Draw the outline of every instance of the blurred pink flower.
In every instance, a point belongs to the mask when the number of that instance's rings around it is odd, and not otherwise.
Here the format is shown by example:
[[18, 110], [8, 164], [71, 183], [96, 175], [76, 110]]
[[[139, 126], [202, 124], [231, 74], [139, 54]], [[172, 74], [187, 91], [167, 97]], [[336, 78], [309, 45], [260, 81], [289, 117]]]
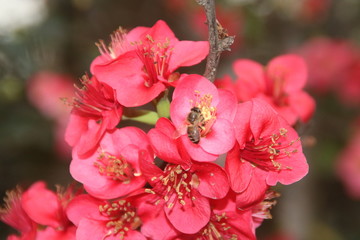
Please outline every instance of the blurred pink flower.
[[70, 187], [63, 191], [59, 188], [57, 193], [47, 189], [45, 182], [39, 181], [30, 186], [30, 188], [24, 192], [18, 189], [12, 191], [7, 194], [6, 205], [4, 209], [0, 208], [0, 220], [8, 224], [17, 230], [21, 234], [19, 237], [15, 235], [10, 235], [7, 240], [46, 240], [50, 239], [55, 240], [59, 240], [63, 239], [70, 240], [75, 240], [75, 235], [76, 227], [70, 222], [65, 213], [68, 204], [77, 193], [73, 187]]
[[308, 66], [309, 77], [307, 85], [313, 90], [319, 93], [325, 93], [342, 85], [338, 83], [343, 79], [343, 76], [357, 57], [358, 53], [357, 49], [349, 42], [344, 40], [338, 40], [322, 37], [317, 37], [310, 40], [297, 49], [295, 52], [304, 58]]
[[336, 165], [337, 174], [342, 181], [349, 196], [353, 197], [355, 199], [360, 199], [360, 118], [355, 125], [355, 132], [350, 141], [344, 150], [343, 150], [338, 159]]
[[331, 5], [331, 0], [303, 0], [302, 3], [302, 7], [300, 13], [300, 17], [310, 22], [313, 21], [319, 20], [324, 17], [327, 13]]
[[58, 153], [65, 156], [69, 156], [72, 151], [64, 139], [65, 130], [71, 109], [65, 104], [61, 102], [61, 98], [66, 98], [71, 99], [74, 94], [73, 86], [74, 80], [69, 75], [54, 73], [55, 72], [40, 71], [31, 77], [28, 82], [27, 93], [29, 101], [45, 116], [54, 121], [54, 128], [55, 146]]
[[355, 61], [354, 62], [352, 66], [345, 72], [341, 82], [339, 82], [336, 93], [338, 94], [340, 101], [342, 101], [345, 105], [352, 106], [358, 106], [360, 103], [360, 58]]

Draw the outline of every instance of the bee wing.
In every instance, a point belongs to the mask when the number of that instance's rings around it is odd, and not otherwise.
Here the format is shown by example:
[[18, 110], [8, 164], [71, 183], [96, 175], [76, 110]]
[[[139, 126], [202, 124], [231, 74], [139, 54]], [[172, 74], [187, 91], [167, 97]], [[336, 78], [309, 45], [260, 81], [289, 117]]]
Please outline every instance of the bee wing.
[[173, 139], [176, 139], [183, 135], [185, 135], [187, 131], [187, 126], [189, 125], [183, 124], [180, 128], [176, 129], [173, 134]]

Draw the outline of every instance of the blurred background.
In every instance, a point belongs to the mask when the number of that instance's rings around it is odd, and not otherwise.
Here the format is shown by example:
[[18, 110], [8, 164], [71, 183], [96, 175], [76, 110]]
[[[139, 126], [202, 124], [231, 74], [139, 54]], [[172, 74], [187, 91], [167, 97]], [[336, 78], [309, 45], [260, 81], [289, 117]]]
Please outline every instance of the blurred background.
[[[317, 101], [316, 114], [309, 123], [296, 125], [302, 140], [310, 168], [309, 174], [301, 181], [290, 186], [280, 186], [275, 189], [282, 194], [272, 211], [273, 219], [265, 221], [257, 231], [258, 239], [272, 240], [309, 239], [343, 240], [360, 239], [360, 47], [360, 0], [217, 0], [217, 11], [219, 22], [236, 38], [231, 52], [223, 54], [220, 63], [218, 77], [226, 73], [232, 74], [232, 62], [239, 58], [249, 58], [266, 65], [268, 61], [276, 56], [287, 53], [296, 53], [302, 55], [308, 63], [309, 75], [307, 90]], [[137, 0], [127, 1], [105, 0], [0, 0], [0, 198], [4, 197], [6, 191], [19, 185], [26, 188], [37, 180], [45, 180], [53, 190], [56, 184], [67, 185], [72, 181], [68, 168], [71, 157], [70, 151], [63, 139], [69, 108], [59, 98], [66, 97], [71, 98], [73, 91], [73, 83], [78, 83], [77, 79], [89, 70], [90, 63], [99, 53], [94, 43], [101, 39], [109, 43], [109, 34], [120, 26], [129, 29], [138, 26], [151, 26], [159, 19], [165, 20], [180, 40], [207, 40], [207, 32], [203, 10], [192, 0]], [[0, 239], [4, 239], [12, 230], [0, 222]], [[204, 70], [204, 63], [185, 71], [202, 74]]]

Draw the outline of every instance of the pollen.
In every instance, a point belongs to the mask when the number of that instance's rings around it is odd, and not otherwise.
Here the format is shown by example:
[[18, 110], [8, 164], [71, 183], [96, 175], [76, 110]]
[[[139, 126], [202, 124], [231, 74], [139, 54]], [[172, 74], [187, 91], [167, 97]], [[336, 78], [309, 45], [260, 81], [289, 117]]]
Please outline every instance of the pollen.
[[192, 182], [192, 174], [188, 174], [182, 169], [180, 165], [168, 165], [165, 169], [165, 176], [161, 179], [160, 183], [162, 184], [163, 199], [167, 202], [167, 208], [171, 208], [175, 205], [176, 201], [182, 205], [186, 205], [185, 199], [190, 199], [193, 201], [196, 199], [192, 197], [191, 191], [192, 187], [191, 180]]
[[210, 94], [202, 94], [200, 91], [196, 90], [194, 92], [194, 98], [190, 100], [190, 104], [192, 108], [196, 107], [200, 110], [201, 114], [200, 120], [197, 124], [200, 130], [201, 137], [205, 137], [211, 130], [211, 128], [214, 123], [216, 119], [216, 107], [212, 106], [212, 102], [213, 96]]
[[137, 46], [137, 52], [139, 59], [144, 63], [143, 71], [146, 76], [144, 83], [146, 87], [150, 87], [156, 83], [161, 80], [166, 80], [170, 82], [174, 82], [179, 78], [179, 74], [169, 72], [168, 67], [169, 67], [169, 63], [173, 50], [170, 43], [170, 40], [167, 38], [161, 41], [156, 40], [151, 36], [147, 34], [145, 41], [137, 42], [133, 44]]
[[238, 240], [238, 236], [237, 235], [232, 233], [232, 228], [227, 222], [228, 217], [227, 217], [225, 212], [221, 213], [223, 214], [213, 214], [211, 218], [209, 223], [204, 227], [201, 233], [201, 237], [197, 237], [196, 240], [201, 240], [205, 239], [214, 240], [223, 240], [227, 239], [232, 240]]
[[131, 229], [136, 229], [142, 224], [140, 219], [137, 215], [134, 206], [127, 200], [122, 199], [117, 201], [109, 203], [104, 204], [99, 206], [99, 210], [100, 214], [101, 214], [109, 219], [107, 223], [106, 222], [106, 227], [108, 231], [104, 239], [111, 235], [116, 235], [120, 239], [124, 239], [127, 233]]
[[284, 128], [280, 128], [278, 132], [271, 135], [267, 137], [263, 137], [257, 140], [253, 139], [247, 142], [245, 147], [242, 151], [240, 160], [250, 162], [254, 167], [258, 167], [264, 170], [268, 171], [272, 171], [291, 170], [291, 167], [281, 165], [281, 159], [290, 157], [298, 151], [293, 145], [299, 139], [290, 141], [290, 142], [286, 139], [287, 137], [288, 130]]
[[100, 174], [105, 176], [111, 179], [116, 181], [120, 181], [126, 184], [130, 183], [131, 179], [135, 176], [134, 170], [131, 164], [128, 163], [125, 158], [121, 156], [117, 157], [107, 153], [101, 153], [98, 158], [96, 163], [95, 161], [94, 165], [98, 168]]

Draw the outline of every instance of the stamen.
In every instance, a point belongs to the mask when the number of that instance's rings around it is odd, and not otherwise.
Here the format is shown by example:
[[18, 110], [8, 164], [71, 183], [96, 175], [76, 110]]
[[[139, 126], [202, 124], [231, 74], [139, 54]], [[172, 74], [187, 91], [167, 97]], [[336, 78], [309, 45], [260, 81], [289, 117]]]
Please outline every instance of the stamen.
[[141, 42], [134, 43], [137, 45], [137, 52], [140, 59], [144, 65], [143, 71], [145, 72], [146, 76], [145, 83], [144, 81], [145, 86], [150, 87], [154, 84], [161, 80], [159, 79], [166, 80], [172, 82], [178, 80], [175, 78], [180, 76], [170, 73], [168, 70], [169, 63], [173, 49], [174, 48], [170, 48], [170, 40], [166, 38], [165, 42], [156, 41], [149, 35], [147, 35], [145, 43]]
[[193, 187], [191, 183], [193, 174], [189, 174], [182, 169], [180, 165], [169, 165], [165, 168], [163, 176], [158, 183], [152, 190], [162, 196], [166, 203], [168, 208], [172, 208], [175, 204], [177, 200], [181, 205], [186, 205], [185, 199], [191, 199], [193, 202], [195, 199], [192, 195], [191, 191], [192, 187]]
[[268, 137], [265, 137], [256, 141], [253, 139], [247, 142], [244, 149], [241, 151], [241, 155], [240, 160], [250, 162], [254, 167], [258, 167], [264, 170], [269, 171], [278, 171], [286, 169], [290, 169], [292, 167], [284, 166], [278, 161], [285, 157], [291, 157], [292, 154], [297, 152], [297, 149], [289, 149], [297, 140], [290, 141], [287, 145], [283, 144], [283, 141], [286, 141], [287, 133], [287, 129], [281, 128], [279, 130], [279, 134], [275, 133]]
[[115, 202], [107, 203], [99, 206], [99, 212], [104, 216], [109, 218], [109, 220], [106, 224], [106, 226], [109, 230], [103, 239], [105, 239], [111, 235], [116, 235], [120, 239], [124, 239], [127, 233], [131, 229], [136, 229], [142, 224], [140, 219], [137, 215], [135, 209], [129, 201], [121, 199]]
[[127, 162], [125, 158], [121, 156], [119, 157], [114, 156], [106, 153], [101, 153], [99, 156], [98, 161], [93, 164], [99, 169], [100, 174], [108, 177], [112, 179], [113, 180], [117, 180], [123, 182], [124, 184], [128, 184], [134, 176], [134, 170], [132, 166]]

